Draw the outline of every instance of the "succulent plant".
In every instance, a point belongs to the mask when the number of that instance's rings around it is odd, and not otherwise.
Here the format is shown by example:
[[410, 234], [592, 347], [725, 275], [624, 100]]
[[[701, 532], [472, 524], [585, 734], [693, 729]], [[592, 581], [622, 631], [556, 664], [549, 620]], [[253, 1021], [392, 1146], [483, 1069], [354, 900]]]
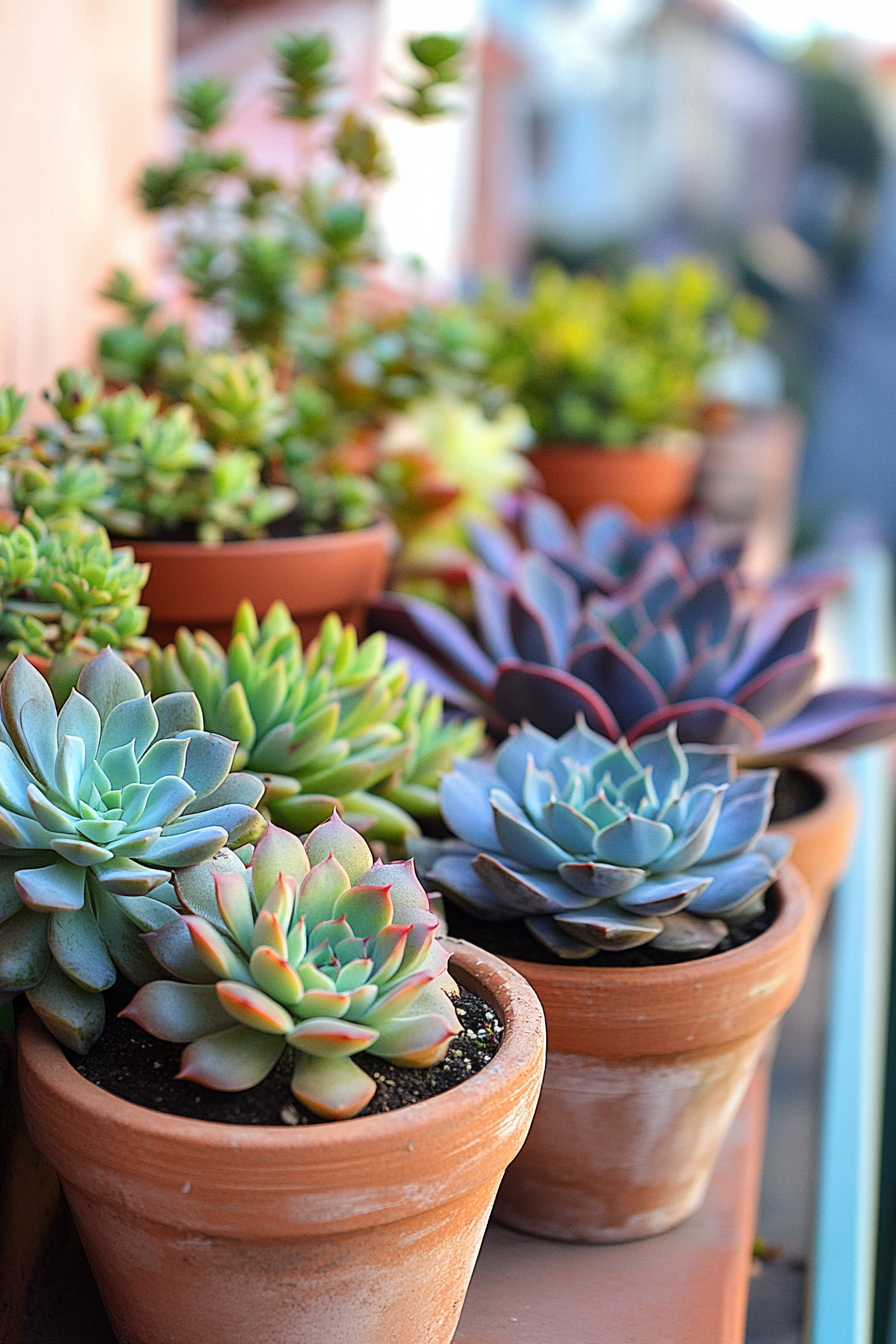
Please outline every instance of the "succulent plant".
[[14, 503], [46, 517], [96, 518], [117, 536], [193, 536], [205, 543], [262, 536], [275, 521], [296, 534], [324, 529], [366, 526], [373, 520], [379, 496], [372, 482], [330, 465], [321, 450], [296, 452], [302, 429], [299, 408], [277, 392], [272, 371], [262, 354], [218, 352], [182, 358], [177, 379], [169, 380], [184, 401], [161, 410], [159, 395], [147, 395], [134, 385], [105, 396], [103, 383], [84, 370], [62, 370], [52, 400], [59, 422], [41, 427], [11, 457], [9, 468]]
[[176, 919], [177, 901], [170, 879], [173, 870], [204, 862], [230, 841], [237, 846], [257, 838], [264, 822], [254, 808], [262, 789], [254, 777], [230, 773], [235, 744], [204, 731], [199, 703], [191, 693], [177, 693], [152, 702], [135, 672], [108, 648], [85, 666], [73, 691], [58, 714], [47, 681], [20, 655], [0, 682], [0, 995], [8, 999], [23, 991], [48, 1027], [64, 1045], [84, 1053], [101, 1033], [104, 1021], [103, 992], [115, 981], [117, 969], [138, 985], [159, 972], [140, 935]]
[[699, 426], [705, 398], [700, 379], [701, 371], [735, 344], [738, 337], [758, 335], [764, 324], [764, 309], [748, 295], [734, 293], [711, 262], [685, 257], [665, 268], [638, 267], [618, 281], [586, 274], [569, 277], [553, 264], [536, 269], [528, 296], [519, 299], [497, 284], [486, 289], [479, 303], [480, 313], [492, 324], [491, 377], [523, 405], [541, 442], [582, 441], [620, 448], [676, 431], [692, 431]]
[[621, 952], [647, 943], [666, 953], [697, 956], [714, 950], [728, 934], [728, 926], [756, 915], [790, 842], [766, 834], [777, 770], [746, 771], [737, 777], [734, 751], [703, 746], [680, 746], [673, 724], [630, 745], [624, 738], [615, 744], [591, 731], [580, 717], [574, 728], [556, 740], [524, 723], [499, 747], [492, 762], [465, 762], [443, 778], [439, 795], [444, 819], [460, 842], [412, 841], [424, 877], [480, 918], [499, 921], [523, 917], [530, 932], [559, 958], [583, 959], [600, 950]]
[[25, 522], [0, 535], [0, 658], [5, 653], [7, 663], [18, 653], [50, 661], [46, 675], [60, 704], [72, 688], [82, 665], [104, 647], [116, 648], [132, 658], [141, 655], [148, 642], [142, 638], [149, 612], [138, 603], [150, 566], [136, 564], [129, 548], [112, 549], [104, 529], [95, 526], [86, 531], [62, 519], [51, 528], [34, 515], [26, 513]]
[[412, 863], [375, 864], [364, 839], [335, 815], [302, 841], [270, 824], [256, 847], [248, 870], [230, 854], [175, 881], [186, 910], [180, 929], [169, 926], [147, 938], [160, 960], [180, 981], [158, 980], [143, 987], [123, 1014], [163, 1039], [186, 1044], [178, 1076], [220, 1091], [241, 1091], [263, 1080], [290, 1046], [294, 1056], [291, 1090], [299, 1101], [323, 1119], [349, 1119], [364, 1108], [375, 1093], [375, 1081], [351, 1059], [363, 1051], [407, 1067], [425, 1068], [440, 1061], [460, 1028], [446, 989], [454, 984], [446, 974], [447, 953], [433, 940], [438, 923]]
[[386, 663], [386, 638], [376, 634], [358, 645], [356, 632], [332, 613], [324, 620], [319, 635], [304, 652], [299, 631], [282, 602], [273, 605], [260, 623], [247, 601], [237, 611], [227, 652], [207, 633], [179, 630], [175, 645], [150, 651], [152, 685], [156, 695], [191, 689], [200, 701], [208, 727], [238, 742], [236, 765], [261, 774], [266, 784], [263, 807], [277, 824], [303, 834], [337, 808], [372, 837], [399, 842], [419, 829], [409, 813], [437, 816], [437, 775], [459, 755], [469, 755], [481, 746], [482, 724], [442, 721], [441, 701], [420, 686], [408, 688], [407, 666], [399, 662]]
[[844, 749], [881, 739], [896, 731], [896, 687], [845, 686], [811, 695], [818, 660], [810, 647], [822, 598], [831, 585], [830, 573], [793, 572], [764, 588], [751, 584], [720, 550], [687, 555], [660, 532], [645, 551], [632, 576], [608, 595], [596, 590], [581, 600], [586, 577], [579, 552], [566, 551], [564, 568], [538, 550], [492, 552], [493, 569], [477, 567], [472, 578], [478, 640], [460, 620], [422, 598], [393, 595], [379, 603], [372, 614], [374, 624], [396, 637], [392, 648], [451, 705], [487, 713], [494, 732], [525, 720], [557, 736], [571, 727], [580, 712], [592, 728], [614, 740], [625, 734], [630, 742], [676, 721], [682, 742], [732, 743], [748, 754], [772, 755], [811, 749]]

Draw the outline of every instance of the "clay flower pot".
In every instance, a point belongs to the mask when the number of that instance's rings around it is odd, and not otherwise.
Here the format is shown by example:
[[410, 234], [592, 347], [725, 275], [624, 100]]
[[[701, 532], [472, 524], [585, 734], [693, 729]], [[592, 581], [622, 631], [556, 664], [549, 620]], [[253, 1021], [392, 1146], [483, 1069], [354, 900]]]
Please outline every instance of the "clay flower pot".
[[135, 541], [133, 548], [137, 561], [151, 563], [151, 573], [141, 599], [151, 610], [149, 633], [162, 644], [169, 642], [179, 625], [205, 629], [227, 644], [236, 607], [247, 597], [261, 616], [278, 599], [284, 601], [307, 639], [314, 635], [322, 617], [332, 610], [353, 623], [362, 624], [367, 604], [381, 593], [389, 564], [392, 530], [386, 522], [356, 531], [254, 541], [237, 541], [208, 546], [193, 542]]
[[557, 502], [574, 523], [593, 505], [611, 503], [623, 505], [645, 523], [659, 522], [680, 512], [690, 502], [700, 458], [700, 449], [667, 451], [657, 448], [634, 447], [616, 450], [583, 444], [558, 444], [539, 447], [529, 452], [529, 460], [543, 478], [545, 493]]
[[730, 951], [691, 962], [626, 969], [512, 962], [536, 989], [546, 1012], [549, 1051], [543, 1090], [527, 1143], [505, 1176], [494, 1211], [498, 1221], [523, 1232], [559, 1240], [597, 1243], [633, 1240], [662, 1232], [683, 1221], [701, 1205], [722, 1142], [778, 1020], [800, 991], [813, 942], [814, 922], [809, 895], [802, 877], [786, 864], [777, 883], [779, 910], [771, 926], [757, 938]]
[[805, 878], [813, 900], [817, 928], [823, 923], [833, 891], [847, 869], [855, 835], [858, 809], [856, 793], [842, 759], [816, 754], [802, 756], [778, 767], [786, 772], [793, 771], [801, 780], [809, 806], [786, 820], [772, 822], [769, 830], [788, 836], [794, 845], [789, 860]]
[[245, 1344], [252, 1339], [274, 1344], [448, 1344], [454, 1331], [490, 1209], [504, 1169], [521, 1147], [534, 1111], [543, 1070], [545, 1034], [541, 1010], [531, 988], [501, 961], [463, 943], [453, 943], [452, 974], [497, 1009], [506, 1029], [498, 1055], [480, 1072], [454, 1090], [392, 1113], [297, 1128], [219, 1124], [169, 1116], [122, 1101], [81, 1077], [33, 1013], [22, 1017], [19, 1036], [19, 1075], [25, 1119], [35, 1144], [57, 1169], [116, 1334], [124, 1344]]

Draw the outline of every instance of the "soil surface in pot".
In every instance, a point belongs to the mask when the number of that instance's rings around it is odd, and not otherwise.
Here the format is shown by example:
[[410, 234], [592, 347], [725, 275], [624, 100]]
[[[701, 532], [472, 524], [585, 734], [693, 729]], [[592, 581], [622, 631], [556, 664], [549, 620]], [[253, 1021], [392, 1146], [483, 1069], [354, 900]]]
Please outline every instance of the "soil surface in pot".
[[779, 777], [775, 786], [774, 801], [770, 824], [787, 822], [807, 813], [820, 805], [825, 796], [823, 787], [817, 778], [806, 771], [791, 765], [779, 766]]
[[[103, 1035], [86, 1058], [66, 1052], [70, 1062], [82, 1076], [115, 1096], [150, 1109], [188, 1118], [234, 1124], [291, 1125], [325, 1123], [301, 1105], [291, 1094], [292, 1052], [287, 1050], [265, 1080], [248, 1091], [233, 1093], [218, 1092], [176, 1078], [183, 1047], [156, 1039], [130, 1020], [115, 1015], [133, 996], [133, 986], [112, 990], [106, 995], [107, 1021]], [[378, 1089], [361, 1116], [396, 1110], [452, 1089], [482, 1069], [497, 1054], [504, 1028], [496, 1012], [474, 993], [461, 986], [455, 1005], [463, 1031], [451, 1042], [444, 1062], [426, 1070], [402, 1068], [363, 1053], [353, 1057], [356, 1063], [375, 1079]]]
[[[579, 960], [564, 960], [549, 952], [527, 929], [522, 918], [499, 923], [483, 921], [454, 905], [446, 897], [445, 908], [450, 937], [466, 940], [497, 956], [549, 965], [627, 968], [672, 964], [699, 959], [653, 949], [650, 944], [625, 952], [596, 951], [593, 956]], [[778, 905], [775, 890], [773, 886], [768, 896], [766, 909], [745, 924], [729, 930], [728, 936], [711, 952], [703, 955], [714, 956], [753, 940], [769, 927], [777, 914]]]

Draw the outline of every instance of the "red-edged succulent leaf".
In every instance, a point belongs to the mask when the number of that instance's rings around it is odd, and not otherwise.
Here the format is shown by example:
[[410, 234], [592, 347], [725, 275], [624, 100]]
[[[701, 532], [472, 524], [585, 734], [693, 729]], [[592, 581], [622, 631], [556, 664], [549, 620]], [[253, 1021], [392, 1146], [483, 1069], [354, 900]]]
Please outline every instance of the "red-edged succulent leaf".
[[813, 638], [818, 616], [817, 600], [797, 592], [782, 591], [777, 594], [773, 591], [766, 602], [752, 619], [743, 651], [719, 682], [720, 695], [733, 696], [745, 683], [783, 659], [805, 651]]
[[366, 842], [358, 832], [344, 822], [335, 809], [332, 816], [312, 831], [305, 842], [305, 851], [311, 864], [315, 865], [322, 862], [332, 855], [338, 860], [353, 884], [358, 882], [368, 871], [373, 863], [373, 856]]
[[297, 974], [286, 958], [280, 955], [270, 946], [258, 946], [252, 953], [249, 964], [252, 976], [259, 988], [283, 1005], [293, 1006], [303, 997], [303, 986]]
[[336, 1019], [344, 1017], [351, 1006], [351, 993], [346, 991], [335, 991], [332, 987], [328, 989], [318, 988], [309, 989], [295, 1011], [297, 1016], [303, 1019], [323, 1017]]
[[392, 922], [393, 906], [390, 894], [391, 884], [354, 886], [337, 899], [333, 911], [334, 917], [345, 916], [354, 935], [361, 938], [375, 937]]
[[219, 981], [215, 987], [221, 1004], [234, 1020], [261, 1033], [283, 1036], [293, 1028], [293, 1019], [283, 1006], [253, 985], [224, 980]]
[[203, 1037], [188, 1045], [183, 1053], [178, 1078], [193, 1081], [215, 1090], [226, 1091], [241, 1091], [256, 1085], [264, 1079], [278, 1061], [285, 1047], [283, 1036], [263, 1035], [244, 1026], [234, 1026], [227, 1030]]
[[351, 883], [345, 870], [335, 857], [331, 855], [322, 862], [315, 865], [302, 882], [299, 892], [297, 908], [299, 916], [304, 916], [308, 930], [330, 917], [336, 900], [350, 887]]
[[326, 1120], [345, 1120], [358, 1115], [375, 1095], [376, 1087], [375, 1081], [349, 1058], [316, 1058], [300, 1052], [297, 1057], [290, 1088], [297, 1100], [315, 1114]]
[[196, 953], [205, 966], [218, 978], [240, 980], [248, 983], [250, 978], [248, 970], [237, 953], [222, 934], [200, 916], [182, 916], [182, 921], [188, 928]]
[[794, 718], [765, 735], [756, 754], [774, 755], [806, 750], [845, 750], [885, 740], [896, 733], [896, 688], [856, 685], [835, 688], [815, 695]]
[[430, 971], [422, 970], [413, 973], [403, 979], [387, 992], [379, 997], [375, 1006], [367, 1015], [365, 1020], [374, 1027], [382, 1028], [383, 1024], [394, 1017], [405, 1014], [419, 996], [422, 990], [435, 978]]
[[666, 698], [660, 686], [635, 657], [616, 642], [596, 640], [579, 645], [570, 658], [569, 672], [591, 687], [609, 707], [621, 730], [625, 732], [635, 723], [665, 705]]
[[308, 936], [308, 944], [311, 949], [319, 948], [326, 944], [332, 948], [336, 946], [346, 938], [352, 936], [352, 931], [343, 915], [337, 919], [323, 920], [311, 929]]
[[[262, 911], [272, 913], [284, 929], [288, 929], [291, 925], [297, 897], [297, 883], [295, 878], [280, 872], [276, 877], [273, 884], [269, 889], [263, 903]], [[259, 893], [257, 899], [264, 894]]]
[[379, 1038], [369, 1049], [369, 1053], [385, 1058], [402, 1067], [427, 1068], [444, 1058], [451, 1039], [459, 1030], [439, 1014], [429, 1013], [408, 1018], [396, 1018], [382, 1024]]
[[278, 956], [282, 958], [288, 957], [289, 953], [287, 938], [282, 925], [276, 914], [267, 909], [263, 909], [259, 914], [255, 922], [251, 938], [251, 946], [253, 950], [262, 947], [272, 948]]
[[148, 1032], [163, 1040], [178, 1043], [187, 1043], [207, 1035], [230, 1028], [233, 1021], [221, 1004], [214, 986], [183, 984], [171, 981], [158, 980], [143, 986], [119, 1016], [135, 1021]]
[[398, 972], [404, 958], [408, 935], [412, 931], [413, 926], [390, 925], [380, 931], [371, 949], [374, 964], [370, 982], [377, 985], [384, 984]]
[[[502, 658], [515, 656], [516, 650], [510, 622], [509, 597], [513, 587], [504, 579], [478, 565], [472, 568], [470, 582], [478, 634], [484, 648], [496, 662]], [[495, 670], [493, 666], [489, 687], [494, 683]]]
[[403, 924], [408, 924], [421, 921], [428, 925], [435, 924], [437, 917], [433, 917], [428, 898], [417, 876], [413, 859], [382, 864], [378, 862], [362, 876], [362, 881], [375, 885], [391, 884], [390, 896], [393, 908], [393, 922]]
[[216, 976], [199, 957], [186, 922], [182, 918], [170, 921], [158, 929], [142, 935], [153, 956], [162, 968], [178, 979], [193, 984], [213, 984]]
[[643, 736], [662, 730], [670, 723], [678, 723], [678, 739], [682, 744], [697, 743], [732, 746], [745, 753], [754, 749], [762, 734], [762, 728], [758, 721], [743, 708], [721, 700], [708, 699], [684, 702], [664, 707], [634, 725], [628, 735], [632, 743]]
[[500, 665], [495, 694], [495, 706], [508, 723], [519, 723], [526, 720], [552, 737], [559, 737], [574, 726], [577, 714], [582, 713], [588, 726], [615, 742], [620, 735], [619, 726], [610, 708], [600, 695], [579, 679], [566, 671], [526, 663], [506, 661]]
[[780, 660], [751, 679], [734, 697], [735, 701], [755, 717], [768, 729], [792, 718], [806, 702], [818, 665], [818, 657], [808, 650]]
[[319, 1017], [303, 1021], [293, 1028], [287, 1039], [291, 1045], [307, 1054], [322, 1058], [335, 1058], [352, 1055], [370, 1047], [378, 1038], [378, 1030], [360, 1023], [329, 1017]]
[[551, 624], [545, 615], [529, 604], [524, 602], [516, 592], [511, 592], [508, 601], [508, 612], [514, 647], [518, 657], [528, 662], [555, 667], [565, 661], [557, 644]]
[[259, 903], [265, 900], [280, 874], [301, 881], [309, 871], [310, 863], [303, 846], [297, 836], [269, 822], [264, 833], [255, 848], [251, 866], [254, 890]]
[[243, 951], [247, 953], [251, 951], [254, 917], [251, 898], [245, 875], [240, 873], [214, 873], [215, 893], [220, 914], [229, 931]]

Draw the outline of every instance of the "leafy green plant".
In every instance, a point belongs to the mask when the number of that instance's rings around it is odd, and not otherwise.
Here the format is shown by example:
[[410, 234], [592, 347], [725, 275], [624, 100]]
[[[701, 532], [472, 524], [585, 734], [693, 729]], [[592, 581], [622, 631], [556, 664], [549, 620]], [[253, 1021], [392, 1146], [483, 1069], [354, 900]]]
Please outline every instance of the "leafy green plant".
[[528, 297], [519, 301], [498, 284], [485, 289], [479, 303], [479, 314], [492, 324], [490, 375], [524, 405], [541, 442], [582, 441], [619, 449], [672, 431], [698, 428], [704, 399], [699, 380], [701, 370], [726, 351], [737, 336], [757, 336], [765, 319], [761, 306], [744, 294], [734, 293], [710, 263], [686, 257], [663, 269], [638, 267], [619, 282], [590, 275], [568, 276], [555, 266], [543, 266], [535, 272]]
[[112, 549], [104, 529], [95, 526], [87, 530], [61, 520], [51, 528], [30, 512], [24, 522], [0, 534], [0, 655], [7, 664], [19, 652], [49, 662], [46, 675], [60, 703], [72, 688], [82, 665], [103, 648], [112, 647], [132, 659], [143, 654], [149, 642], [143, 638], [149, 611], [138, 603], [150, 566], [136, 563], [129, 548]]
[[227, 652], [208, 633], [179, 630], [175, 645], [150, 652], [151, 682], [155, 695], [190, 690], [197, 696], [209, 728], [237, 742], [236, 766], [259, 773], [266, 785], [263, 806], [275, 822], [301, 835], [337, 809], [372, 838], [401, 842], [419, 830], [413, 818], [438, 816], [437, 777], [457, 758], [471, 755], [482, 746], [482, 722], [444, 721], [440, 697], [430, 696], [421, 683], [408, 687], [408, 667], [401, 661], [386, 662], [386, 637], [376, 634], [358, 645], [356, 631], [331, 613], [324, 621], [319, 635], [304, 652], [299, 632], [282, 603], [273, 604], [260, 624], [250, 603], [240, 605]]
[[413, 863], [376, 865], [364, 839], [335, 815], [302, 841], [270, 824], [256, 847], [248, 870], [240, 862], [192, 872], [176, 882], [192, 947], [174, 941], [167, 929], [151, 940], [163, 965], [182, 981], [158, 980], [143, 987], [123, 1014], [163, 1039], [185, 1044], [179, 1076], [218, 1090], [240, 1092], [265, 1078], [288, 1047], [293, 1054], [292, 1092], [301, 1103], [326, 1120], [347, 1119], [361, 1112], [375, 1093], [375, 1081], [351, 1058], [363, 1052], [409, 1067], [426, 1068], [440, 1061], [460, 1027], [446, 989], [454, 986], [445, 973], [447, 954], [433, 939], [439, 921], [414, 873]]
[[180, 403], [162, 408], [159, 394], [148, 395], [134, 385], [107, 396], [102, 381], [85, 370], [62, 370], [49, 400], [59, 418], [36, 429], [26, 441], [19, 435], [7, 458], [13, 500], [19, 511], [29, 507], [44, 518], [93, 518], [115, 535], [129, 537], [179, 537], [209, 543], [264, 536], [273, 523], [292, 534], [366, 526], [375, 516], [378, 495], [371, 482], [348, 471], [330, 467], [314, 447], [302, 452], [296, 447], [304, 431], [301, 405], [277, 392], [272, 371], [260, 352], [220, 352], [192, 357], [180, 370]]
[[158, 968], [141, 935], [177, 919], [178, 902], [171, 881], [172, 871], [205, 862], [229, 842], [239, 846], [257, 838], [264, 822], [255, 809], [262, 788], [255, 777], [231, 773], [235, 744], [205, 731], [197, 697], [183, 692], [151, 701], [135, 672], [108, 648], [83, 667], [77, 685], [58, 714], [46, 679], [20, 654], [0, 682], [0, 996], [5, 1001], [22, 992], [57, 1039], [73, 1050], [86, 1053], [105, 1025], [102, 992], [113, 984], [118, 970], [136, 985], [158, 976]]

